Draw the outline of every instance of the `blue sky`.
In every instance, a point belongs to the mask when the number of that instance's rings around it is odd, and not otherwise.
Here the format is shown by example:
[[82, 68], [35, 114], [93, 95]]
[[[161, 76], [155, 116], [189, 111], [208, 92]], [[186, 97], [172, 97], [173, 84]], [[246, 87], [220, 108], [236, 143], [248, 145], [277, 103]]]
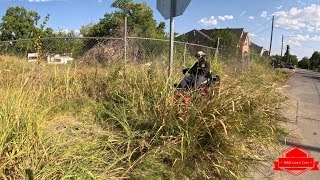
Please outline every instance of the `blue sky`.
[[[291, 45], [291, 52], [301, 58], [304, 56], [310, 56], [316, 50], [320, 50], [320, 4], [319, 0], [271, 0], [267, 1], [263, 0], [225, 0], [221, 1], [203, 0], [191, 0], [191, 3], [182, 16], [176, 18], [176, 32], [180, 33], [184, 33], [194, 29], [226, 28], [227, 27], [233, 28], [244, 27], [245, 31], [249, 32], [251, 41], [268, 49], [269, 47], [271, 29], [271, 17], [275, 14], [275, 27], [272, 54], [280, 54], [281, 46], [281, 36], [285, 34], [285, 44]], [[51, 16], [47, 26], [56, 30], [79, 30], [81, 26], [90, 23], [96, 23], [105, 13], [114, 11], [110, 6], [113, 0], [16, 0], [0, 0], [0, 17], [4, 15], [7, 8], [13, 6], [23, 6], [29, 10], [36, 10], [43, 18], [48, 12]], [[154, 11], [154, 17], [159, 22], [165, 20], [156, 9], [156, 0], [133, 0], [136, 2], [146, 2]], [[166, 21], [168, 27], [170, 22]]]

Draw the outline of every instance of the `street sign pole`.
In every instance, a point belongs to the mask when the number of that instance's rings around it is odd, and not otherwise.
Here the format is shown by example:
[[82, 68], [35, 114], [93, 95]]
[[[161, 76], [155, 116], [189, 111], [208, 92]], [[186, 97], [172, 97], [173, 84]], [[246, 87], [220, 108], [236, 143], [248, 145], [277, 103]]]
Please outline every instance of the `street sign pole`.
[[172, 84], [172, 80], [171, 79], [173, 66], [174, 50], [174, 17], [181, 16], [186, 9], [191, 1], [192, 0], [157, 0], [157, 8], [161, 14], [166, 20], [169, 19], [170, 19], [170, 43], [169, 52], [168, 79], [168, 83]]
[[169, 59], [168, 76], [168, 80], [171, 86], [172, 82], [172, 78], [171, 80], [173, 64], [174, 52], [174, 14], [176, 2], [176, 0], [171, 0], [171, 4], [170, 17], [170, 46]]

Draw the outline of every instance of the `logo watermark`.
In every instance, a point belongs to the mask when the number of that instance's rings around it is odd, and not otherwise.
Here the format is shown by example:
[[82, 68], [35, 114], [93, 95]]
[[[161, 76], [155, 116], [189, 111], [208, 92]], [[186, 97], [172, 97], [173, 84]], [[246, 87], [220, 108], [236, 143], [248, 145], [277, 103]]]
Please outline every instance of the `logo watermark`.
[[320, 161], [315, 161], [311, 156], [311, 152], [307, 150], [299, 145], [293, 145], [287, 149], [282, 152], [281, 157], [277, 159], [279, 160], [274, 162], [274, 170], [279, 171], [286, 171], [291, 174], [295, 176], [298, 176], [302, 174], [307, 171], [319, 171], [318, 165]]

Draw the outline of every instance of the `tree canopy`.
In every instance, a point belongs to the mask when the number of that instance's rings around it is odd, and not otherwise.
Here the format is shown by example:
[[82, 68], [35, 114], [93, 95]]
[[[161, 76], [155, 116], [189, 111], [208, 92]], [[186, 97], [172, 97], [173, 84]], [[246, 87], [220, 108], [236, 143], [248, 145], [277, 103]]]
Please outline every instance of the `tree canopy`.
[[301, 68], [306, 69], [310, 69], [310, 61], [308, 57], [304, 57], [301, 61], [298, 62], [298, 67]]
[[[41, 17], [40, 16], [37, 12], [33, 11], [27, 11], [24, 7], [20, 7], [16, 6], [18, 7], [9, 7], [6, 12], [6, 14], [2, 17], [2, 21], [0, 24], [0, 40], [15, 40], [20, 39], [33, 38], [41, 28], [37, 27], [38, 24]], [[53, 29], [49, 28], [47, 28], [41, 32], [41, 37], [50, 37], [54, 36], [54, 34]], [[49, 18], [49, 14], [47, 17]]]
[[2, 18], [2, 23], [0, 23], [0, 31], [2, 32], [0, 36], [1, 40], [14, 40], [22, 38], [31, 38], [36, 29], [37, 24], [40, 19], [40, 17], [38, 13], [34, 11], [27, 11], [25, 8], [21, 7], [11, 7], [7, 9], [6, 13]]
[[310, 62], [310, 67], [313, 69], [320, 68], [320, 53], [317, 51], [315, 51], [312, 55], [310, 59], [309, 58]]
[[124, 18], [128, 16], [128, 26], [129, 32], [138, 36], [147, 37], [155, 37], [164, 36], [165, 24], [161, 22], [158, 26], [154, 18], [152, 9], [145, 3], [136, 3], [131, 0], [117, 0], [112, 3], [111, 7], [118, 9], [114, 12], [110, 13], [106, 13], [103, 18], [100, 19], [100, 22], [92, 26], [85, 36], [103, 36], [120, 35], [116, 33], [123, 32]]
[[218, 37], [221, 50], [220, 51], [221, 55], [227, 58], [230, 57], [234, 57], [237, 52], [237, 47], [239, 40], [233, 32], [226, 30], [217, 30], [212, 34], [211, 38], [213, 41], [211, 45], [211, 46], [216, 47], [218, 43]]
[[298, 65], [298, 59], [296, 55], [294, 55], [290, 54], [290, 47], [291, 46], [287, 45], [286, 53], [284, 55], [282, 59], [284, 62], [296, 65]]

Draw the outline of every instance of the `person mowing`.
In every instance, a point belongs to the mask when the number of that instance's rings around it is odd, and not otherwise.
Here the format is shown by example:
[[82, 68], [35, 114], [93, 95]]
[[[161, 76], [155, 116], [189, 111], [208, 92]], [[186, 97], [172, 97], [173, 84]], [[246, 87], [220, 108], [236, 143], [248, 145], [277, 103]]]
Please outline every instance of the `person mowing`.
[[210, 67], [209, 63], [205, 60], [206, 55], [204, 52], [201, 51], [197, 52], [195, 56], [198, 60], [191, 68], [187, 68], [182, 71], [185, 76], [187, 72], [189, 75], [184, 77], [183, 79], [177, 87], [178, 88], [187, 89], [191, 88], [198, 89], [202, 84], [204, 82], [207, 80], [208, 76], [210, 76]]

